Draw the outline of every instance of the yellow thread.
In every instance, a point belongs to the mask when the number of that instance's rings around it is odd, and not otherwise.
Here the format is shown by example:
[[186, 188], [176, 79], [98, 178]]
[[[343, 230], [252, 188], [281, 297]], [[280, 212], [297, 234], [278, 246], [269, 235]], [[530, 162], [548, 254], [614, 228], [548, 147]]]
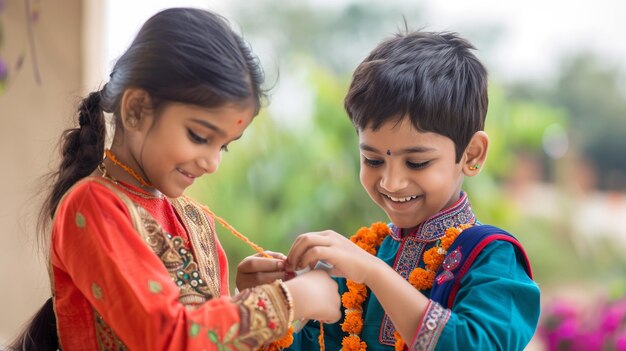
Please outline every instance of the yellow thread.
[[140, 183], [142, 187], [146, 187], [150, 188], [154, 186], [146, 181], [138, 174], [131, 168], [120, 161], [117, 158], [109, 149], [106, 149], [105, 152], [106, 157], [110, 159], [113, 163], [121, 168], [134, 178]]

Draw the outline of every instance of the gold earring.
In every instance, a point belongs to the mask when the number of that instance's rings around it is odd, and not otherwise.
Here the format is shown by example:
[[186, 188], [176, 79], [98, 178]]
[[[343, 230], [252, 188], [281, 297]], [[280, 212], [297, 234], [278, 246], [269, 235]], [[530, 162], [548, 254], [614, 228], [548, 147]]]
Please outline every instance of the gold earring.
[[472, 166], [471, 165], [470, 170], [476, 170], [480, 169], [481, 165], [480, 167], [480, 164], [476, 164]]

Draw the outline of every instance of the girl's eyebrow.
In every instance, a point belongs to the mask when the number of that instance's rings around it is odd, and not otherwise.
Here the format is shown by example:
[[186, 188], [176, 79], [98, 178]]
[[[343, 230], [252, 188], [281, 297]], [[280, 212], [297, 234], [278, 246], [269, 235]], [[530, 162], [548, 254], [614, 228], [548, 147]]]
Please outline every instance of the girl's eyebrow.
[[221, 129], [215, 125], [207, 121], [200, 119], [193, 119], [190, 121], [192, 121], [203, 126], [216, 132], [222, 136], [226, 136], [226, 133]]
[[[423, 146], [415, 146], [417, 147], [412, 147], [404, 149], [399, 152], [394, 152], [394, 154], [403, 154], [418, 153], [422, 153], [434, 151], [437, 149]], [[382, 152], [375, 148], [371, 146], [364, 143], [360, 143], [359, 148], [364, 151], [367, 151], [381, 154]]]

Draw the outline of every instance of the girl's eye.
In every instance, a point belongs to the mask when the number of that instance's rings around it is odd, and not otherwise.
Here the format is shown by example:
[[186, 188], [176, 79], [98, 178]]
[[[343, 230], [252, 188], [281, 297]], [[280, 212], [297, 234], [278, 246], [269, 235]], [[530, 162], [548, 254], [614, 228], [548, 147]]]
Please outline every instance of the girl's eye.
[[408, 168], [413, 169], [422, 169], [426, 167], [430, 164], [430, 161], [429, 161], [418, 163], [411, 162], [407, 161], [406, 163]]
[[195, 133], [190, 129], [188, 129], [188, 135], [192, 142], [199, 144], [205, 144], [209, 141], [207, 140], [209, 139], [203, 138]]
[[371, 167], [375, 167], [379, 166], [383, 164], [383, 162], [382, 160], [370, 159], [366, 157], [363, 157], [363, 163]]
[[227, 152], [229, 151], [228, 146], [229, 145], [223, 145], [221, 148], [222, 151]]

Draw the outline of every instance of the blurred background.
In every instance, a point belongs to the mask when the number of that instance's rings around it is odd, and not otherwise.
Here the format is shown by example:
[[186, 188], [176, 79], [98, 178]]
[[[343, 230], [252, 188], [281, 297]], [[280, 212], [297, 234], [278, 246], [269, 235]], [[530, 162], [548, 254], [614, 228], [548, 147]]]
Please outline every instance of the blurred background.
[[[0, 196], [0, 345], [9, 340], [50, 295], [46, 263], [35, 236], [36, 215], [42, 198], [41, 177], [57, 165], [59, 134], [73, 123], [73, 112], [82, 96], [104, 84], [114, 61], [123, 52], [144, 20], [164, 7], [181, 6], [205, 7], [224, 15], [251, 44], [265, 68], [271, 99], [241, 140], [231, 145], [217, 173], [197, 182], [188, 194], [204, 203], [259, 245], [269, 250], [286, 252], [297, 233], [331, 228], [349, 236], [360, 227], [386, 218], [359, 186], [357, 136], [343, 109], [343, 99], [353, 70], [378, 42], [405, 28], [457, 32], [472, 41], [490, 73], [490, 103], [486, 128], [492, 141], [487, 164], [479, 176], [466, 180], [465, 186], [480, 221], [506, 228], [520, 239], [530, 256], [536, 280], [542, 289], [542, 315], [538, 332], [527, 350], [626, 350], [626, 161], [626, 47], [624, 43], [626, 3], [613, 0], [567, 0], [508, 2], [494, 0], [356, 1], [244, 1], [0, 0]], [[217, 230], [229, 257], [232, 279], [237, 263], [253, 251], [221, 227]]]

